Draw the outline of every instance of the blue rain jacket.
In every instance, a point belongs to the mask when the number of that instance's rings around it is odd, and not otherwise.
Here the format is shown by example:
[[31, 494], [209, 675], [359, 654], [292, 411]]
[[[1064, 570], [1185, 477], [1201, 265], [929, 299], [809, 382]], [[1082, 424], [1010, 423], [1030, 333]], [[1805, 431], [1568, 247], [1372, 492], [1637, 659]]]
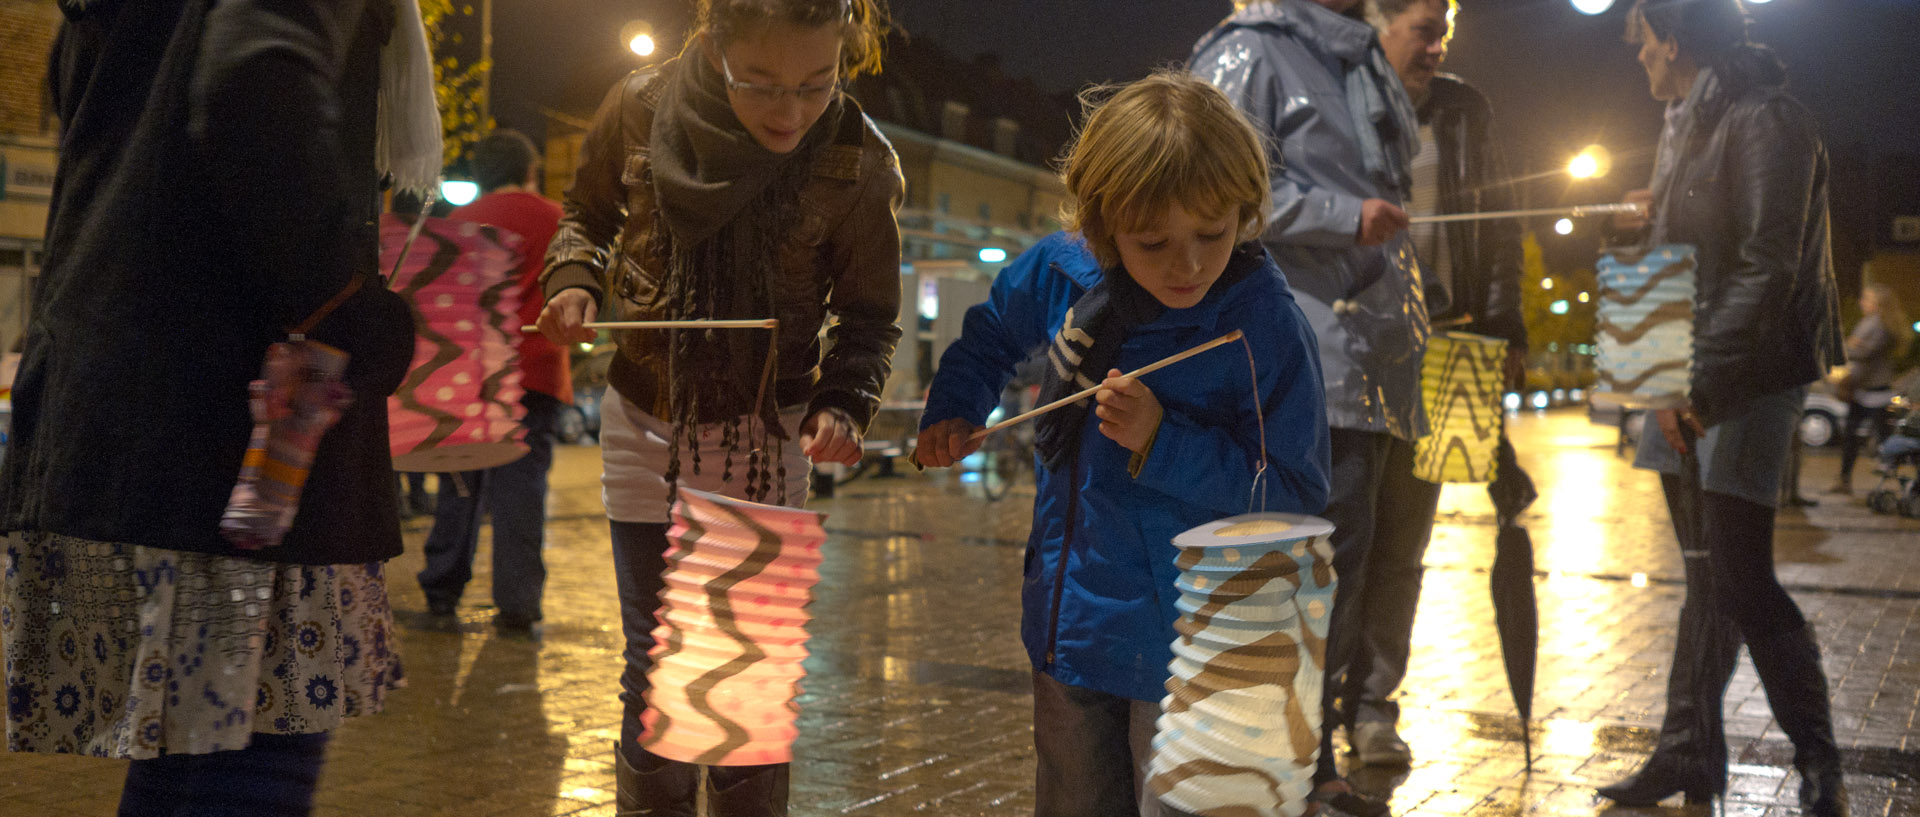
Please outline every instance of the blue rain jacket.
[[[1409, 442], [1427, 432], [1419, 388], [1420, 369], [1428, 335], [1428, 315], [1412, 243], [1404, 231], [1380, 247], [1356, 247], [1362, 201], [1374, 197], [1405, 205], [1396, 182], [1366, 173], [1355, 119], [1349, 108], [1348, 75], [1363, 71], [1378, 45], [1373, 28], [1304, 0], [1249, 4], [1200, 39], [1188, 64], [1192, 71], [1222, 90], [1269, 137], [1273, 203], [1264, 243], [1286, 275], [1319, 343], [1331, 426], [1338, 428], [1389, 433]], [[1399, 81], [1388, 79], [1380, 93], [1405, 95]], [[1336, 311], [1335, 302], [1344, 300], [1350, 310]]]
[[[1034, 667], [1064, 683], [1139, 700], [1162, 699], [1177, 619], [1173, 536], [1194, 526], [1248, 511], [1261, 439], [1246, 348], [1235, 342], [1142, 377], [1165, 410], [1157, 437], [1137, 477], [1129, 475], [1130, 452], [1101, 434], [1089, 411], [1078, 454], [1057, 474], [1036, 463], [1037, 495], [1024, 565], [1022, 636]], [[1116, 367], [1128, 372], [1241, 328], [1255, 358], [1269, 465], [1262, 482], [1266, 511], [1314, 514], [1323, 511], [1329, 491], [1329, 442], [1316, 344], [1279, 268], [1263, 255], [1263, 266], [1229, 288], [1213, 290], [1191, 309], [1171, 309], [1125, 338]], [[987, 301], [968, 310], [961, 337], [944, 353], [932, 384], [921, 427], [959, 416], [983, 426], [1018, 364], [1053, 340], [1073, 302], [1101, 279], [1102, 272], [1077, 236], [1057, 232], [1026, 251], [1000, 273]]]

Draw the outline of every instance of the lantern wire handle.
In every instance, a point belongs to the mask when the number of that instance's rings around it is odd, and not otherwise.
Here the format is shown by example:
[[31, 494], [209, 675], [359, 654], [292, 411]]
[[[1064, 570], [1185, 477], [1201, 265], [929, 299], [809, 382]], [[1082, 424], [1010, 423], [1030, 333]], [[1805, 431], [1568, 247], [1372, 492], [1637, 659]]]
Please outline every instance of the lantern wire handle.
[[1254, 409], [1255, 409], [1260, 442], [1256, 466], [1249, 499], [1248, 513], [1255, 512], [1255, 505], [1258, 504], [1258, 512], [1264, 513], [1266, 509], [1265, 495], [1263, 485], [1267, 470], [1268, 458], [1264, 422], [1264, 414], [1261, 404], [1256, 365], [1250, 342], [1243, 335], [1240, 339], [1248, 359]]

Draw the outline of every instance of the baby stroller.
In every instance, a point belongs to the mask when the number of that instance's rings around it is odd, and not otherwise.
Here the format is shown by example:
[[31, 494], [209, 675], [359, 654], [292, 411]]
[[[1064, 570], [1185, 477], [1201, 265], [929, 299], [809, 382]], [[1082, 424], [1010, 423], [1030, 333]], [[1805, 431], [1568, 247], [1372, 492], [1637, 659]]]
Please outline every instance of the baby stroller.
[[1906, 414], [1897, 423], [1894, 431], [1881, 446], [1875, 471], [1881, 475], [1881, 481], [1866, 497], [1868, 509], [1881, 514], [1896, 514], [1911, 518], [1920, 518], [1920, 411], [1915, 411], [1911, 399], [1896, 399], [1893, 408]]

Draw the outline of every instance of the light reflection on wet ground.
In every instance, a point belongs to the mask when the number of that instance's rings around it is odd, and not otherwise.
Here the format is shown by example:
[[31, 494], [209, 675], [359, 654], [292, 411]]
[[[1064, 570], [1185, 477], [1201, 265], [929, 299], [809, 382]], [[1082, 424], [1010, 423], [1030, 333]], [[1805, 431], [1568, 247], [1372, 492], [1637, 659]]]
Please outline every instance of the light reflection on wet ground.
[[[1487, 583], [1493, 544], [1493, 511], [1481, 487], [1447, 488], [1430, 551], [1401, 726], [1417, 757], [1410, 770], [1354, 769], [1356, 784], [1391, 798], [1396, 815], [1679, 814], [1679, 810], [1603, 810], [1591, 788], [1631, 771], [1650, 749], [1659, 718], [1682, 575], [1656, 482], [1615, 454], [1616, 434], [1576, 413], [1518, 415], [1512, 425], [1522, 459], [1543, 495], [1524, 520], [1536, 543], [1541, 630], [1532, 773], [1528, 775], [1493, 628]], [[1029, 520], [1030, 489], [993, 504], [951, 473], [855, 480], [816, 506], [828, 512], [829, 550], [816, 603], [793, 787], [794, 815], [1015, 815], [1031, 812], [1030, 678], [1017, 637], [1019, 571]], [[593, 450], [563, 450], [555, 474], [546, 639], [538, 644], [497, 638], [488, 626], [486, 554], [481, 555], [459, 632], [405, 631], [402, 647], [411, 681], [382, 716], [354, 722], [339, 732], [320, 796], [319, 815], [610, 815], [620, 640]], [[1870, 515], [1859, 506], [1832, 502], [1780, 518], [1779, 571], [1821, 633], [1857, 815], [1920, 815], [1920, 554], [1920, 523]], [[1727, 723], [1735, 756], [1725, 814], [1790, 815], [1797, 778], [1787, 771], [1791, 748], [1772, 721], [1752, 669], [1743, 663], [1729, 689]], [[88, 759], [0, 756], [0, 815], [111, 814], [122, 766]], [[426, 525], [415, 522], [390, 576], [403, 625], [418, 624], [424, 604], [412, 579]], [[1830, 482], [1834, 456], [1816, 452], [1807, 463], [1807, 486]]]

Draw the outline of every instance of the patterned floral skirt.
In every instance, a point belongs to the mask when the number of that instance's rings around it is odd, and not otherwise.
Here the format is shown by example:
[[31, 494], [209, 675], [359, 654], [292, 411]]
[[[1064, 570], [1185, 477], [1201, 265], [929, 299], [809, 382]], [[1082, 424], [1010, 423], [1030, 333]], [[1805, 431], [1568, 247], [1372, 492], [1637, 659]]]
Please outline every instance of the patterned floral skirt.
[[401, 665], [393, 647], [391, 614], [380, 564], [315, 566], [275, 563], [85, 540], [44, 533], [15, 533], [0, 541], [4, 581], [0, 583], [0, 644], [4, 644], [7, 749], [142, 759], [168, 754], [200, 754], [246, 747], [253, 732], [297, 734], [332, 730], [346, 717], [379, 712], [388, 691], [402, 685]]

